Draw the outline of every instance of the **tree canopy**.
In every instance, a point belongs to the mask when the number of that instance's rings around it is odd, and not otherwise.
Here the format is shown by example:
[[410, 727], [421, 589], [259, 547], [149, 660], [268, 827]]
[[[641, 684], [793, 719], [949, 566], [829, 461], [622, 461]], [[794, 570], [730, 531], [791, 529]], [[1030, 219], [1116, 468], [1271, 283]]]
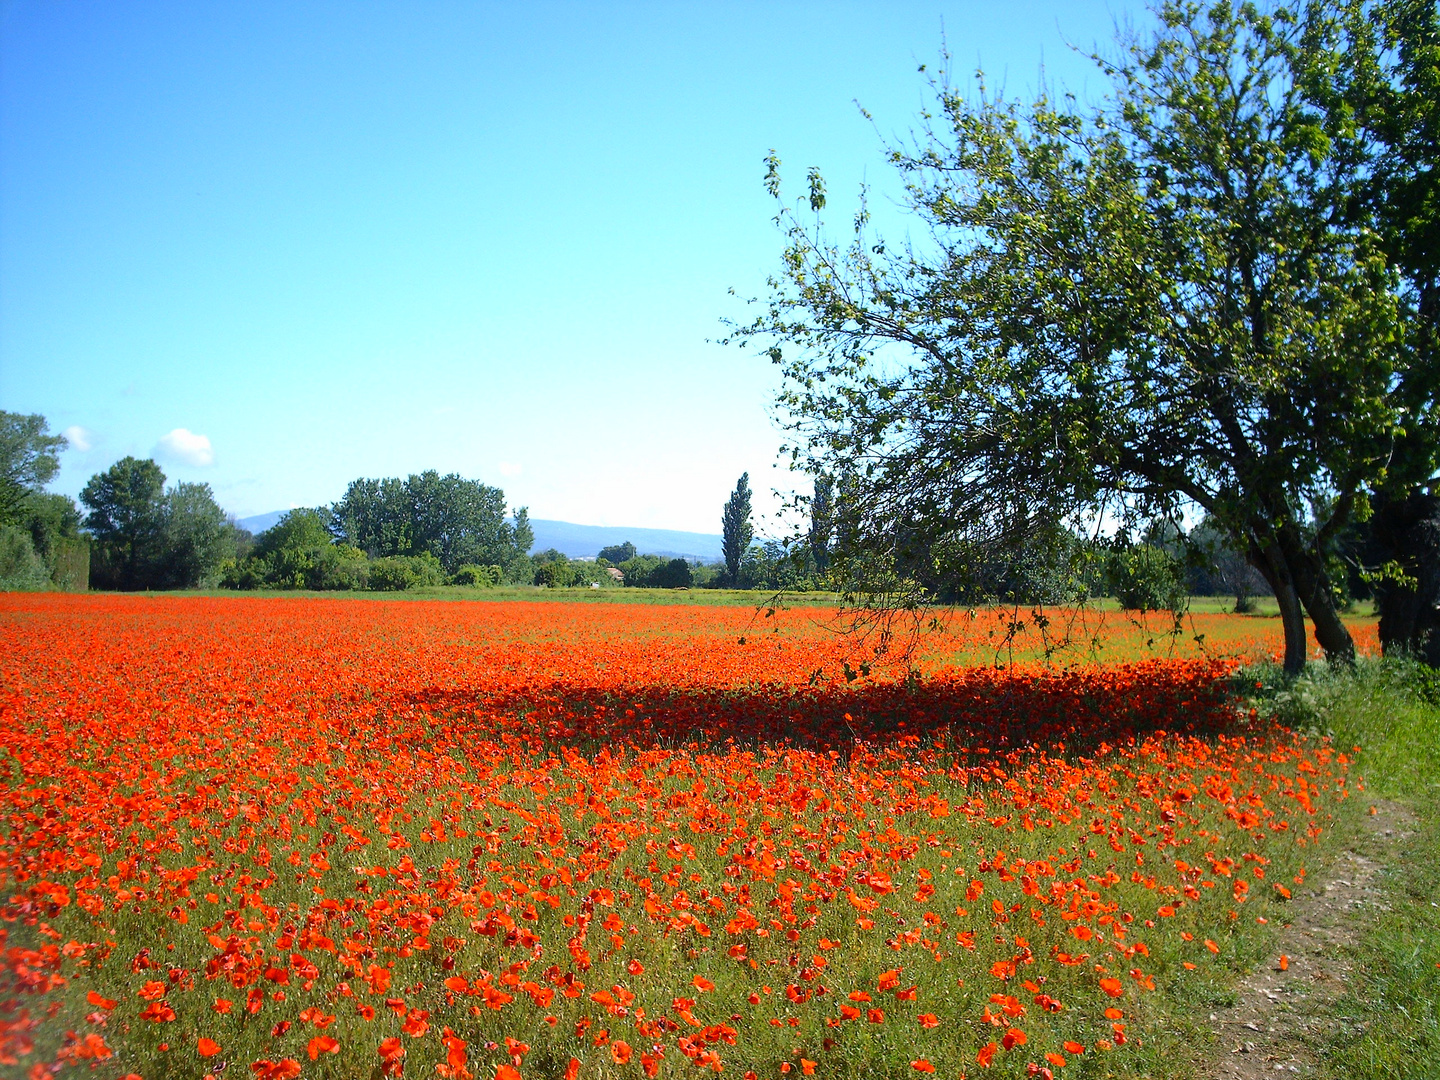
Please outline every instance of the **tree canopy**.
[[526, 508], [517, 509], [513, 523], [507, 519], [504, 491], [455, 474], [441, 475], [431, 470], [405, 478], [358, 479], [350, 483], [343, 498], [331, 508], [337, 537], [375, 557], [433, 555], [448, 574], [465, 565], [506, 565], [527, 553], [533, 541]]
[[739, 577], [741, 562], [753, 539], [751, 496], [748, 479], [748, 471], [740, 477], [734, 490], [724, 506], [722, 517], [722, 551], [729, 581], [733, 584]]
[[12, 522], [19, 517], [22, 505], [29, 496], [40, 493], [59, 470], [58, 453], [68, 445], [64, 436], [49, 434], [47, 418], [37, 414], [20, 414], [0, 410], [0, 524]]
[[164, 524], [163, 506], [164, 472], [155, 461], [127, 456], [89, 480], [81, 492], [81, 502], [90, 509], [83, 523], [96, 540], [100, 556], [95, 569], [102, 580], [124, 590], [143, 589], [155, 585], [154, 564], [158, 561]]
[[218, 581], [223, 563], [235, 556], [240, 533], [216, 502], [209, 484], [181, 482], [166, 490], [164, 471], [152, 460], [128, 456], [88, 481], [81, 493], [81, 502], [90, 509], [83, 523], [94, 539], [97, 550], [92, 572], [98, 585], [125, 590], [208, 587]]
[[[1376, 138], [1344, 113], [1356, 79], [1341, 79], [1368, 5], [1322, 0], [1303, 9], [1165, 0], [1150, 34], [1123, 38], [1117, 58], [1096, 57], [1112, 93], [1095, 109], [1046, 94], [1029, 105], [955, 87], [946, 69], [931, 79], [934, 100], [911, 140], [888, 147], [920, 235], [899, 247], [872, 233], [863, 197], [850, 240], [837, 243], [823, 227], [824, 183], [812, 169], [807, 199], [778, 213], [788, 246], [761, 313], [736, 335], [764, 346], [786, 376], [779, 402], [792, 419], [795, 463], [815, 475], [834, 475], [846, 497], [837, 501], [834, 560], [937, 581], [965, 579], [1048, 530], [1124, 530], [1200, 512], [1262, 573], [1281, 604], [1289, 669], [1305, 663], [1305, 614], [1330, 658], [1349, 659], [1355, 648], [1338, 612], [1324, 553], [1335, 533], [1368, 514], [1379, 491], [1405, 493], [1435, 475], [1436, 372], [1421, 349], [1420, 305], [1378, 223]], [[1365, 70], [1405, 94], [1403, 82], [1375, 64]], [[779, 160], [771, 154], [766, 185], [779, 198]]]

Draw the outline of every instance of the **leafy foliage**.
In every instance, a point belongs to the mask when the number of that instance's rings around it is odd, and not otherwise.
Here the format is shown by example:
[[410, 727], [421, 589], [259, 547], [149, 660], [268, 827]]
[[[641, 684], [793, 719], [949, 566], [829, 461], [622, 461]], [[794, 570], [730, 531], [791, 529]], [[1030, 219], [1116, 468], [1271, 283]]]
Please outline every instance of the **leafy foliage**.
[[613, 565], [618, 565], [634, 558], [638, 553], [636, 547], [632, 542], [627, 541], [622, 544], [607, 546], [600, 550], [598, 557]]
[[493, 587], [499, 585], [503, 578], [503, 569], [498, 566], [465, 565], [459, 568], [451, 577], [450, 584], [480, 587]]
[[417, 556], [391, 556], [373, 560], [369, 565], [368, 588], [380, 591], [395, 591], [442, 584], [445, 580], [443, 568], [438, 559], [427, 551]]
[[[265, 588], [327, 590], [351, 590], [372, 587], [371, 564], [363, 551], [350, 545], [334, 543], [327, 527], [328, 514], [320, 510], [303, 508], [289, 511], [273, 526], [258, 537], [249, 556], [227, 568], [221, 582], [225, 587], [246, 589]], [[407, 580], [403, 572], [398, 575], [400, 580]]]
[[1175, 561], [1163, 548], [1150, 544], [1138, 544], [1116, 550], [1111, 555], [1107, 569], [1111, 593], [1125, 610], [1144, 612], [1151, 611], [1179, 611], [1184, 605], [1183, 578]]
[[533, 539], [525, 509], [517, 510], [514, 524], [507, 520], [504, 491], [477, 481], [430, 470], [404, 479], [357, 479], [348, 486], [345, 496], [332, 507], [332, 529], [340, 540], [366, 552], [371, 558], [431, 554], [448, 574], [465, 565], [507, 565], [526, 554]]
[[51, 577], [44, 562], [35, 551], [28, 532], [9, 524], [0, 524], [0, 592], [34, 591], [46, 588]]
[[739, 579], [741, 561], [753, 538], [753, 525], [751, 521], [751, 495], [747, 471], [739, 479], [735, 489], [725, 504], [722, 519], [722, 550], [729, 580], [733, 582]]
[[[956, 594], [984, 589], [991, 566], [1014, 558], [1035, 534], [1059, 525], [1082, 535], [1105, 521], [1132, 529], [1198, 507], [1266, 579], [1282, 608], [1290, 668], [1304, 664], [1307, 613], [1327, 654], [1345, 660], [1355, 651], [1337, 609], [1323, 552], [1331, 535], [1368, 511], [1370, 498], [1397, 478], [1389, 467], [1398, 440], [1434, 421], [1436, 372], [1411, 348], [1415, 310], [1358, 195], [1371, 177], [1355, 140], [1335, 137], [1338, 114], [1316, 92], [1318, 72], [1341, 66], [1340, 7], [1332, 0], [1303, 10], [1166, 0], [1152, 34], [1125, 39], [1119, 59], [1096, 59], [1113, 88], [1109, 103], [1090, 111], [1043, 96], [1029, 106], [990, 97], [982, 81], [973, 100], [939, 74], [916, 140], [888, 148], [925, 239], [896, 248], [871, 232], [863, 197], [851, 240], [841, 247], [823, 229], [813, 176], [808, 204], [778, 213], [788, 244], [764, 310], [735, 336], [762, 345], [786, 376], [780, 402], [793, 419], [795, 465], [815, 475], [833, 475], [841, 493], [835, 557], [841, 582], [914, 599], [947, 582]], [[1415, 443], [1408, 454], [1404, 482], [1434, 473], [1434, 447]], [[771, 154], [766, 185], [779, 196], [779, 161]]]
[[81, 502], [90, 509], [84, 522], [97, 544], [96, 578], [101, 585], [129, 590], [153, 587], [158, 584], [157, 566], [160, 560], [164, 520], [163, 509], [164, 473], [155, 461], [127, 456], [88, 481], [81, 493]]
[[128, 456], [88, 481], [80, 496], [89, 511], [83, 522], [95, 540], [94, 579], [99, 587], [125, 590], [206, 587], [215, 585], [238, 552], [241, 532], [216, 504], [209, 484], [179, 483], [166, 491], [164, 473], [154, 461]]
[[42, 415], [14, 413], [0, 410], [0, 524], [15, 524], [23, 514], [23, 505], [28, 497], [43, 490], [59, 469], [58, 453], [68, 444], [63, 436], [49, 434], [47, 421]]

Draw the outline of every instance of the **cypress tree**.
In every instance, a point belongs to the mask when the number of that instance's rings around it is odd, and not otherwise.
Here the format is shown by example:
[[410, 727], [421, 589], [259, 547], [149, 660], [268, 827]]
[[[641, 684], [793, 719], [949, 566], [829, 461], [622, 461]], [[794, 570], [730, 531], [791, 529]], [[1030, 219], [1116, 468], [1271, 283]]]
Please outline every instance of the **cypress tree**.
[[750, 520], [751, 512], [751, 502], [747, 471], [740, 478], [734, 491], [725, 505], [722, 520], [722, 546], [728, 577], [731, 584], [737, 584], [741, 559], [753, 540], [753, 528]]

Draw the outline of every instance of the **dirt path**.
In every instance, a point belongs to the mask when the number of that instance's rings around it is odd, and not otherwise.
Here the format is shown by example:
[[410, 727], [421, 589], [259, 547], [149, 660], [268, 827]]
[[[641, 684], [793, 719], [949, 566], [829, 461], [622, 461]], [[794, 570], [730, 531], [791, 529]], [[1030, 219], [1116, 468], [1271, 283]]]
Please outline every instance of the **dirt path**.
[[[1414, 818], [1400, 805], [1383, 801], [1375, 803], [1375, 814], [1365, 816], [1363, 834], [1330, 865], [1326, 881], [1296, 892], [1292, 921], [1282, 930], [1274, 957], [1239, 985], [1237, 1005], [1211, 1014], [1208, 1020], [1218, 1039], [1210, 1074], [1216, 1080], [1258, 1080], [1262, 1077], [1314, 1076], [1313, 1034], [1344, 1019], [1334, 1014], [1351, 974], [1344, 952], [1362, 930], [1364, 907], [1383, 904], [1378, 876], [1414, 828]], [[1281, 971], [1281, 955], [1288, 957], [1287, 969]]]

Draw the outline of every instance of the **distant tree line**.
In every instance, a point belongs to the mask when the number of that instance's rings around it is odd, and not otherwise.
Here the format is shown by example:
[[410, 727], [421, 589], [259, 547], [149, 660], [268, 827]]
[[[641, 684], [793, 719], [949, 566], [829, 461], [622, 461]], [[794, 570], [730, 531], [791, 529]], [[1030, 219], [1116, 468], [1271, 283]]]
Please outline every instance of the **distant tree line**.
[[[526, 507], [507, 514], [505, 494], [496, 486], [432, 470], [404, 478], [356, 479], [332, 505], [292, 510], [256, 538], [220, 509], [208, 484], [168, 483], [155, 461], [126, 457], [89, 479], [76, 501], [44, 490], [56, 473], [65, 437], [49, 433], [44, 416], [0, 412], [0, 590], [221, 588], [395, 591], [443, 584], [485, 587], [507, 584], [568, 588], [726, 588], [799, 592], [850, 589], [855, 557], [835, 559], [851, 542], [843, 485], [823, 475], [817, 480], [806, 527], [789, 541], [755, 540], [748, 475], [742, 475], [722, 511], [724, 560], [707, 562], [640, 552], [631, 542], [604, 547], [596, 559], [572, 559], [553, 549], [529, 554], [534, 539]], [[1139, 537], [1081, 538], [1059, 526], [1034, 532], [1023, 550], [987, 568], [966, 592], [937, 577], [932, 592], [939, 601], [1068, 604], [1107, 594], [1133, 609], [1174, 609], [1186, 595], [1231, 595], [1242, 612], [1270, 591], [1263, 577], [1226, 542], [1226, 534], [1207, 520], [1187, 532], [1175, 525], [1156, 527]], [[1361, 524], [1335, 537], [1326, 553], [1338, 607], [1372, 597], [1377, 584], [1363, 569], [1374, 564], [1377, 539]], [[924, 565], [907, 569], [924, 578]]]
[[129, 591], [153, 589], [215, 587], [223, 567], [245, 547], [250, 536], [220, 509], [208, 484], [179, 482], [166, 489], [166, 476], [156, 461], [128, 456], [88, 480], [79, 498], [88, 510], [83, 523], [93, 542], [90, 580], [93, 587]]
[[506, 582], [529, 584], [535, 568], [527, 553], [534, 540], [526, 508], [520, 508], [508, 519], [504, 491], [481, 482], [431, 470], [404, 478], [358, 479], [350, 483], [342, 499], [328, 507], [294, 510], [259, 536], [245, 557], [224, 568], [221, 584], [234, 588], [372, 589], [388, 591], [443, 584], [491, 586]]

